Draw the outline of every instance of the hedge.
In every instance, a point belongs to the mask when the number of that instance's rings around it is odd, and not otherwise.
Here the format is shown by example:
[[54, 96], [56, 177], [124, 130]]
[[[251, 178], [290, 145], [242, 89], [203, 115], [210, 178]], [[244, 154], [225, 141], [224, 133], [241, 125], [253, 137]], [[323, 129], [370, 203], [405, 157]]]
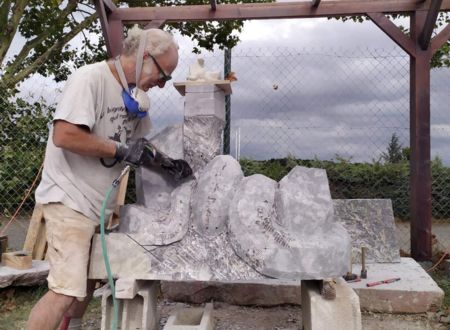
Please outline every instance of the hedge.
[[[324, 168], [327, 172], [332, 198], [337, 199], [354, 199], [361, 198], [365, 199], [382, 198], [388, 198], [392, 200], [394, 212], [394, 216], [405, 220], [410, 219], [409, 196], [409, 162], [391, 163], [353, 163], [343, 160], [334, 161], [302, 160], [291, 158], [265, 160], [259, 161], [243, 159], [240, 162], [246, 176], [259, 173], [278, 181], [288, 173], [294, 166], [299, 165], [307, 167]], [[437, 219], [445, 219], [450, 218], [450, 175], [450, 168], [444, 166], [438, 158], [432, 162], [432, 216]]]

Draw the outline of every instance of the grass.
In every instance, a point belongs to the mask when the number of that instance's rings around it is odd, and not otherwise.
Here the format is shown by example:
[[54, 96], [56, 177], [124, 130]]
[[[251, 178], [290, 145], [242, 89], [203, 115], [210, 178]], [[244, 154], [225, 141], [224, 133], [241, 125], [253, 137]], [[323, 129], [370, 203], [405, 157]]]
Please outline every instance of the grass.
[[[43, 286], [31, 287], [12, 287], [4, 289], [0, 289], [0, 330], [20, 330], [24, 329], [30, 312], [35, 304], [47, 291], [47, 285], [41, 285]], [[88, 307], [88, 309], [84, 318], [85, 322], [93, 328], [91, 329], [100, 329], [101, 311], [101, 299], [97, 298], [92, 300]]]
[[0, 290], [0, 330], [19, 330], [24, 328], [29, 314], [35, 303], [44, 295], [47, 290], [46, 286], [41, 286], [37, 287], [13, 287]]
[[450, 277], [441, 271], [435, 271], [429, 274], [432, 276], [432, 277], [436, 282], [440, 288], [444, 291], [445, 296], [444, 297], [443, 305], [441, 309], [448, 314], [450, 314]]

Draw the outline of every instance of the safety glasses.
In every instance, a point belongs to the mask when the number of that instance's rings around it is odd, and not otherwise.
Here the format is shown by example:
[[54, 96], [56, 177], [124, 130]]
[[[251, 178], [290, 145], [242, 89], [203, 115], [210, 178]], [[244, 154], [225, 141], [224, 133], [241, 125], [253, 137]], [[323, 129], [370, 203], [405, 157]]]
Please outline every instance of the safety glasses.
[[155, 64], [159, 71], [159, 80], [163, 82], [166, 82], [172, 79], [172, 77], [171, 76], [166, 74], [161, 67], [154, 57], [150, 54], [148, 54], [151, 58]]

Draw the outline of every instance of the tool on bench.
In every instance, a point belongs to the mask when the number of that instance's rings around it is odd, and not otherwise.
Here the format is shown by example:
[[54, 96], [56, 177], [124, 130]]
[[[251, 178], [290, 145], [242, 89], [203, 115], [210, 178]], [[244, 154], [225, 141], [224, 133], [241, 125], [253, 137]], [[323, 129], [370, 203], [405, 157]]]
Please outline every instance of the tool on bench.
[[348, 282], [348, 281], [352, 281], [356, 279], [357, 279], [358, 276], [356, 274], [352, 273], [353, 262], [352, 257], [352, 248], [350, 245], [349, 257], [350, 255], [349, 262], [349, 271], [343, 276], [344, 280]]
[[360, 282], [361, 281], [361, 277], [356, 277], [355, 279], [346, 281], [347, 283], [351, 283]]
[[362, 279], [366, 279], [367, 277], [367, 271], [365, 263], [365, 260], [367, 248], [365, 247], [361, 247], [361, 263], [362, 267], [360, 276]]
[[367, 283], [366, 286], [369, 287], [377, 286], [377, 285], [393, 283], [394, 282], [399, 281], [402, 279], [400, 278], [392, 278], [390, 279], [375, 282]]

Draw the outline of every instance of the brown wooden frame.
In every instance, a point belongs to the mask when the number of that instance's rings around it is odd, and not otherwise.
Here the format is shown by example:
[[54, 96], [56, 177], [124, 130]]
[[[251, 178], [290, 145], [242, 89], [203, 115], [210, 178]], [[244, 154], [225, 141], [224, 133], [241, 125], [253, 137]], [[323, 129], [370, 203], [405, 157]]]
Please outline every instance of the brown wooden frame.
[[[411, 0], [374, 0], [370, 1], [348, 0], [313, 0], [305, 2], [242, 4], [217, 4], [215, 0], [210, 0], [210, 5], [167, 7], [118, 8], [109, 0], [94, 0], [100, 19], [109, 55], [114, 57], [121, 52], [124, 24], [137, 23], [145, 23], [147, 27], [159, 27], [167, 22], [190, 21], [208, 21], [258, 19], [305, 18], [366, 15], [406, 52], [410, 55], [410, 135], [411, 157], [410, 163], [411, 209], [411, 254], [417, 261], [431, 260], [431, 190], [430, 141], [430, 64], [432, 55], [450, 38], [450, 23], [433, 38], [431, 38], [435, 22], [439, 11], [450, 11], [450, 0], [427, 0], [423, 1]], [[409, 13], [411, 17], [411, 36], [406, 36], [385, 14]]]

